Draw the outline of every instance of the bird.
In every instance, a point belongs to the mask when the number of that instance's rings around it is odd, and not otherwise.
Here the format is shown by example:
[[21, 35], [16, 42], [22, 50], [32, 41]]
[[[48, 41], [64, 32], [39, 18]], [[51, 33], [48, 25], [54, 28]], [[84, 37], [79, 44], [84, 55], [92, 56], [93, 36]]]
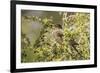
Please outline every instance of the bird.
[[54, 25], [52, 33], [53, 37], [56, 42], [57, 43], [62, 44], [63, 40], [63, 36], [62, 25], [61, 24], [57, 24], [55, 25]]

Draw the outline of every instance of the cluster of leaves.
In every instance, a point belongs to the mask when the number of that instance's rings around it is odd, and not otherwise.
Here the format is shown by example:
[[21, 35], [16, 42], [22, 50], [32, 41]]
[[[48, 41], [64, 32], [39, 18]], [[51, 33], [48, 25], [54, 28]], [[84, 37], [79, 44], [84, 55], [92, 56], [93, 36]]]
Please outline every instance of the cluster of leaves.
[[21, 46], [22, 44], [21, 49], [22, 49], [21, 52], [21, 61], [24, 62], [42, 62], [55, 61], [59, 61], [76, 60], [85, 60], [90, 59], [90, 48], [89, 43], [90, 45], [90, 38], [89, 40], [90, 36], [89, 27], [90, 17], [88, 13], [81, 13], [77, 12], [77, 13], [66, 12], [62, 12], [59, 14], [62, 18], [61, 22], [62, 21], [63, 22], [61, 26], [62, 26], [63, 36], [63, 40], [62, 44], [60, 44], [55, 41], [53, 36], [52, 35], [53, 28], [55, 24], [52, 22], [54, 22], [52, 18], [53, 17], [47, 18], [43, 18], [35, 16], [23, 16], [24, 19], [29, 20], [36, 21], [40, 22], [43, 26], [43, 27], [40, 32], [40, 38], [39, 36], [35, 42], [35, 44], [31, 45], [30, 46], [30, 42], [28, 38], [25, 33], [21, 32]]

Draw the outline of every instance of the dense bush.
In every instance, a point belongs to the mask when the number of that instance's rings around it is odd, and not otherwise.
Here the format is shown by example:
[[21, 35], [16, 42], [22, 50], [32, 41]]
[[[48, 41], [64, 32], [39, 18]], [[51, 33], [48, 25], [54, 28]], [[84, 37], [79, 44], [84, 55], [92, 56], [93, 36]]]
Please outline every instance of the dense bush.
[[[31, 45], [30, 42], [30, 41], [26, 34], [22, 31], [21, 34], [21, 62], [42, 62], [55, 61], [59, 61], [76, 60], [86, 60], [90, 59], [90, 26], [89, 28], [90, 20], [90, 15], [87, 13], [83, 13], [77, 12], [73, 13], [69, 12], [59, 12], [59, 16], [63, 17], [61, 18], [62, 24], [55, 24], [52, 16], [48, 18], [46, 17], [42, 18], [38, 16], [22, 16], [22, 20], [30, 20], [34, 22], [36, 21], [42, 24], [43, 28], [41, 28], [39, 35], [39, 36], [35, 41], [35, 43]], [[57, 30], [57, 32], [55, 32], [56, 30], [54, 30], [57, 28]], [[62, 28], [58, 28], [57, 27], [60, 27]], [[53, 36], [55, 35], [56, 37]], [[22, 23], [23, 25], [23, 22]]]

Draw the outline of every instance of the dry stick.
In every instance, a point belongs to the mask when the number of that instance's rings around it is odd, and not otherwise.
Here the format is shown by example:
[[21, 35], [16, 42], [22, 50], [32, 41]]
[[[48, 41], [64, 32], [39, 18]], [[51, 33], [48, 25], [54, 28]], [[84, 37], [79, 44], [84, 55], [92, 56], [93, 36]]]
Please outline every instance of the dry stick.
[[85, 59], [84, 58], [81, 53], [77, 50], [75, 46], [72, 48], [79, 54], [81, 59]]

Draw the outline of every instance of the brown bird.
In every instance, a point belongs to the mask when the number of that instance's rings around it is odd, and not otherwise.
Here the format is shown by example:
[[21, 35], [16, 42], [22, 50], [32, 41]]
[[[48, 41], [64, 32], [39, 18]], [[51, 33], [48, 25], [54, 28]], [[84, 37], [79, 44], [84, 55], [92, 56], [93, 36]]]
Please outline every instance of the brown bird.
[[57, 43], [62, 44], [63, 40], [63, 36], [62, 27], [60, 24], [56, 24], [53, 28], [52, 34], [54, 38]]

